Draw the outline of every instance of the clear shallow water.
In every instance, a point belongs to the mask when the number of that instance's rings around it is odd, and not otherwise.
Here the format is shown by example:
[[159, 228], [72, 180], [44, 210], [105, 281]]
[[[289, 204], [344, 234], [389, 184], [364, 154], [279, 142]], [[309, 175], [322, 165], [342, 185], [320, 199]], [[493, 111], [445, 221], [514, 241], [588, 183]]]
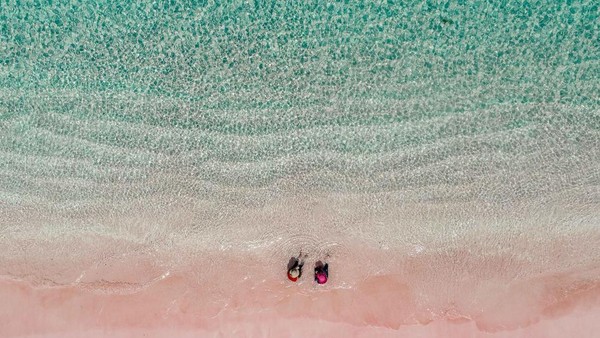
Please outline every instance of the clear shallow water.
[[[558, 4], [551, 2], [525, 5], [503, 2], [435, 5], [427, 2], [366, 4], [361, 2], [309, 3], [290, 5], [243, 2], [223, 4], [209, 2], [156, 4], [99, 2], [40, 4], [15, 3], [1, 8], [2, 65], [0, 69], [2, 177], [4, 202], [39, 204], [49, 200], [54, 206], [113, 201], [158, 194], [176, 194], [192, 198], [233, 200], [240, 203], [258, 203], [283, 190], [293, 193], [303, 189], [325, 192], [430, 191], [432, 185], [480, 184], [461, 195], [430, 193], [413, 199], [484, 199], [499, 200], [594, 184], [598, 181], [599, 80], [598, 7], [593, 1]], [[283, 179], [287, 187], [273, 190]], [[116, 184], [132, 186], [126, 192]], [[255, 192], [266, 188], [272, 195]], [[170, 184], [174, 178], [183, 182]]]
[[[322, 258], [327, 252], [344, 267], [334, 287], [349, 287], [377, 274], [401, 274], [412, 287], [436, 276], [444, 281], [419, 289], [422, 303], [439, 309], [454, 301], [443, 291], [449, 288], [458, 295], [468, 283], [455, 280], [462, 271], [474, 270], [473, 279], [524, 280], [536, 275], [573, 272], [581, 279], [582, 270], [598, 268], [600, 177], [600, 83], [599, 6], [593, 1], [519, 3], [473, 2], [457, 5], [426, 2], [388, 3], [349, 2], [278, 4], [196, 2], [155, 4], [98, 2], [70, 3], [11, 3], [0, 6], [0, 213], [1, 274], [45, 285], [91, 283], [106, 279], [145, 285], [210, 251], [254, 256], [274, 267], [265, 274], [277, 278], [277, 264], [303, 248]], [[123, 271], [130, 261], [141, 262], [140, 275], [132, 280], [114, 271], [98, 269], [98, 260]], [[449, 262], [424, 271], [415, 271], [422, 256], [426, 262]], [[473, 262], [458, 257], [463, 248], [477, 253]], [[220, 263], [210, 260], [200, 268], [214, 271]], [[560, 238], [562, 252], [547, 254]], [[249, 273], [248, 279], [259, 281], [265, 275]], [[360, 247], [381, 251], [366, 254]], [[373, 265], [374, 257], [387, 260]]]

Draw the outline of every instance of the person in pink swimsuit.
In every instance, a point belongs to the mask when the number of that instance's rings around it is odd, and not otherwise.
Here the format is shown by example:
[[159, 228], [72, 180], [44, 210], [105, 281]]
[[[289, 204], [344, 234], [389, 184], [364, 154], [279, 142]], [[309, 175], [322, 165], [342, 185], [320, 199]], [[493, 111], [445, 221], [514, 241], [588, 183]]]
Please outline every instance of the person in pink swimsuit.
[[323, 284], [327, 283], [328, 277], [328, 262], [323, 265], [324, 264], [320, 261], [316, 263], [315, 268], [315, 278], [314, 276], [315, 281], [319, 284]]

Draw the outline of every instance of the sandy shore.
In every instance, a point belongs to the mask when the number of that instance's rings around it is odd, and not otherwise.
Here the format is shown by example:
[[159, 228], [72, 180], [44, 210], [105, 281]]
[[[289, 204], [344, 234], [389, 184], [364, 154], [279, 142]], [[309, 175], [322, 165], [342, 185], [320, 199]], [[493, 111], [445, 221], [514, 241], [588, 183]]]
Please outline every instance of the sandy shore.
[[[67, 285], [59, 285], [49, 280], [19, 280], [3, 278], [0, 282], [0, 337], [140, 337], [245, 336], [252, 337], [275, 336], [373, 336], [440, 337], [561, 337], [567, 334], [590, 338], [600, 327], [596, 319], [600, 312], [600, 284], [597, 280], [598, 271], [584, 270], [557, 273], [545, 272], [536, 277], [517, 278], [507, 282], [484, 272], [468, 274], [461, 280], [448, 274], [430, 274], [425, 271], [440, 270], [449, 264], [433, 254], [410, 258], [398, 256], [396, 261], [413, 274], [375, 274], [349, 284], [346, 273], [337, 269], [344, 260], [334, 259], [329, 283], [323, 287], [311, 282], [310, 267], [299, 284], [286, 281], [284, 267], [256, 265], [257, 257], [234, 259], [234, 255], [205, 255], [194, 264], [164, 272], [138, 257], [103, 270], [89, 271], [75, 282]], [[454, 260], [487, 267], [491, 271], [507, 271], [506, 262], [470, 261], [464, 252], [455, 252]], [[455, 264], [455, 269], [460, 270], [460, 264]], [[363, 255], [377, 255], [373, 252]]]
[[[15, 221], [15, 227], [7, 227], [1, 240], [0, 265], [0, 337], [95, 337], [277, 336], [440, 337], [559, 337], [568, 336], [591, 337], [600, 327], [596, 319], [600, 312], [600, 268], [597, 252], [599, 240], [596, 206], [584, 203], [582, 207], [544, 200], [520, 204], [483, 206], [476, 203], [401, 204], [393, 200], [367, 204], [353, 198], [290, 199], [260, 208], [241, 209], [224, 219], [204, 217], [202, 229], [192, 229], [194, 209], [187, 206], [153, 210], [146, 208], [104, 217], [60, 217], [47, 213], [29, 213], [27, 219], [19, 218], [19, 209], [6, 208], [4, 215]], [[304, 277], [297, 283], [290, 283], [284, 274], [288, 260], [302, 250], [307, 254]], [[312, 282], [311, 270], [317, 259], [330, 262], [330, 281], [323, 287]]]

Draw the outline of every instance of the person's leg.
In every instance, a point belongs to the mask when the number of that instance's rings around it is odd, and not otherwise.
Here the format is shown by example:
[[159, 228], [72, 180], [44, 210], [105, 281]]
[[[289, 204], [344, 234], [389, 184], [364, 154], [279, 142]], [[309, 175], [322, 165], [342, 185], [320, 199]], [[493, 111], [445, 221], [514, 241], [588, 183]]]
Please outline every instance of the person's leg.
[[328, 263], [326, 263], [323, 268], [323, 272], [324, 271], [326, 276], [328, 277]]

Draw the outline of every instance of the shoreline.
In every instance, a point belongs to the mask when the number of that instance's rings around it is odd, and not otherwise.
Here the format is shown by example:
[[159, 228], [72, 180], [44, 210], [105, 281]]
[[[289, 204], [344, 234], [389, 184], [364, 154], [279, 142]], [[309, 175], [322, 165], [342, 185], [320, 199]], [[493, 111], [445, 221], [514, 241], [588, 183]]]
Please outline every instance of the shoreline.
[[[403, 204], [396, 198], [369, 199], [355, 196], [296, 197], [261, 207], [238, 209], [224, 205], [235, 212], [220, 220], [216, 208], [205, 214], [197, 212], [203, 208], [176, 204], [166, 208], [128, 206], [126, 215], [113, 214], [71, 218], [47, 212], [19, 220], [17, 208], [5, 208], [15, 221], [0, 242], [0, 299], [6, 300], [0, 306], [0, 337], [49, 337], [88, 332], [110, 332], [110, 336], [137, 337], [141, 331], [149, 337], [181, 335], [236, 336], [291, 336], [288, 326], [297, 327], [298, 336], [330, 334], [334, 336], [403, 336], [512, 337], [520, 331], [524, 337], [553, 337], [557, 325], [571, 325], [564, 333], [581, 332], [579, 327], [600, 330], [590, 314], [600, 314], [600, 262], [597, 249], [600, 237], [596, 204], [573, 205], [568, 198], [581, 195], [563, 194], [563, 202], [545, 195], [541, 200], [501, 205], [474, 203], [435, 203]], [[295, 284], [288, 281], [284, 270], [290, 257], [301, 252], [308, 253], [302, 280]], [[322, 287], [311, 281], [313, 263], [329, 255], [330, 281]]]
[[[353, 285], [344, 285], [343, 278], [334, 269], [328, 284], [320, 287], [311, 282], [310, 264], [301, 283], [286, 282], [282, 266], [281, 278], [272, 278], [270, 269], [265, 267], [255, 275], [201, 277], [202, 261], [183, 269], [167, 273], [145, 285], [105, 279], [107, 271], [71, 285], [50, 286], [0, 277], [0, 297], [4, 300], [0, 310], [0, 318], [4, 318], [0, 331], [0, 337], [48, 337], [86, 332], [112, 332], [110, 336], [135, 337], [134, 332], [146, 332], [149, 337], [167, 337], [173, 329], [183, 335], [201, 332], [209, 336], [231, 330], [230, 335], [240, 331], [249, 336], [262, 336], [261, 332], [286, 332], [286, 323], [306, 323], [300, 331], [310, 329], [310, 323], [319, 322], [320, 332], [344, 330], [352, 336], [366, 336], [372, 331], [381, 336], [410, 332], [427, 336], [427, 332], [445, 332], [478, 337], [511, 336], [511, 333], [520, 332], [547, 337], [555, 322], [600, 329], [590, 314], [600, 314], [600, 272], [596, 269], [558, 273], [548, 272], [541, 278], [525, 278], [507, 284], [500, 280], [486, 280], [482, 275], [462, 283], [440, 275], [438, 280], [421, 281], [394, 274], [372, 275]], [[130, 261], [128, 271], [110, 271], [122, 280], [139, 278], [139, 274], [152, 274], [156, 272], [137, 267], [135, 261]], [[223, 271], [239, 271], [249, 262], [221, 259]], [[427, 257], [425, 261], [413, 262], [415, 271], [427, 268], [425, 263], [436, 264]], [[260, 264], [250, 268], [260, 270]], [[257, 278], [262, 273], [267, 279]], [[494, 268], [503, 269], [498, 263]]]

